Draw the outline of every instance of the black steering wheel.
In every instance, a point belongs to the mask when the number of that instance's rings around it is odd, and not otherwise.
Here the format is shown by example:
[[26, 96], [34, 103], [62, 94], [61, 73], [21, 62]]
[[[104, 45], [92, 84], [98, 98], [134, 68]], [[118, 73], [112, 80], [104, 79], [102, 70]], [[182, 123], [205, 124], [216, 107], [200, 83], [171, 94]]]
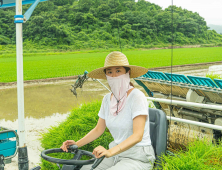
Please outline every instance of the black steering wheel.
[[[71, 165], [75, 165], [81, 167], [84, 165], [93, 164], [91, 170], [96, 168], [102, 161], [105, 157], [104, 155], [103, 157], [96, 159], [95, 157], [91, 152], [83, 150], [78, 149], [78, 146], [76, 145], [70, 145], [68, 151], [68, 153], [72, 153], [75, 154], [73, 159], [68, 160], [64, 159], [53, 158], [53, 157], [48, 156], [46, 155], [52, 153], [56, 153], [65, 152], [62, 149], [58, 148], [45, 150], [41, 152], [41, 157], [46, 160], [50, 162], [56, 163], [58, 164]], [[85, 155], [91, 157], [93, 158], [89, 160], [80, 160], [83, 155]]]

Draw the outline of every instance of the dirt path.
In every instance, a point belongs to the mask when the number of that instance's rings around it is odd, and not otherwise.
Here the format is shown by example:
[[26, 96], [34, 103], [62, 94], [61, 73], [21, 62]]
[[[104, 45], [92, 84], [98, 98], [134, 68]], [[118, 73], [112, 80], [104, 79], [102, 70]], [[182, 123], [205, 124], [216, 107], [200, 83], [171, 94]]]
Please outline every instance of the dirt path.
[[[68, 77], [62, 77], [52, 78], [42, 79], [32, 80], [28, 80], [24, 81], [25, 86], [26, 85], [31, 84], [37, 84], [48, 83], [52, 82], [63, 81], [76, 79], [79, 77], [77, 76], [70, 76]], [[5, 86], [5, 87], [7, 86], [11, 86], [13, 87], [17, 85], [17, 82], [1, 83], [0, 81], [0, 87]]]

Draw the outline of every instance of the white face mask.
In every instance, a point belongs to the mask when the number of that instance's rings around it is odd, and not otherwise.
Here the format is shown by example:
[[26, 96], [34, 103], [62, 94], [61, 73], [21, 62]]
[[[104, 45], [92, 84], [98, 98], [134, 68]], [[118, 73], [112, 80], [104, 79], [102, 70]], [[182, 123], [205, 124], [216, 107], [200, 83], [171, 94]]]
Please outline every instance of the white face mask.
[[126, 100], [127, 96], [127, 91], [134, 87], [130, 86], [130, 79], [129, 72], [128, 72], [125, 74], [121, 75], [117, 77], [111, 77], [106, 75], [108, 83], [114, 96], [112, 98], [110, 104], [110, 108], [111, 114], [116, 115], [122, 110], [125, 105]]

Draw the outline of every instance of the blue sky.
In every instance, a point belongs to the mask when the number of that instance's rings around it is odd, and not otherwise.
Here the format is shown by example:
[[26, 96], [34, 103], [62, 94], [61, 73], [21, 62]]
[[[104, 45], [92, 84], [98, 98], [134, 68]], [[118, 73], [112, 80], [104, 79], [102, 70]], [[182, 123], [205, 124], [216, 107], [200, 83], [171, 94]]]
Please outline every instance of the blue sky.
[[[200, 14], [199, 15], [203, 17], [207, 23], [207, 24], [222, 25], [222, 0], [173, 0], [173, 4], [179, 7], [179, 6], [190, 11], [196, 12]], [[168, 7], [168, 6], [172, 4], [172, 0], [146, 0], [152, 3], [154, 3], [160, 6], [164, 9]]]

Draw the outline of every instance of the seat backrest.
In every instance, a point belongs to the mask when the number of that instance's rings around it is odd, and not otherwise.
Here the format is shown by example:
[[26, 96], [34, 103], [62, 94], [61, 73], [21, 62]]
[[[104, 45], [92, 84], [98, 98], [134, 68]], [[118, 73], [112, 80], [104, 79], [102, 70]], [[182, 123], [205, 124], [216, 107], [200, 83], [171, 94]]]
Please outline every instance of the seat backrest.
[[161, 110], [157, 109], [149, 108], [149, 112], [150, 128], [150, 132], [151, 142], [155, 152], [156, 158], [157, 163], [159, 160], [159, 156], [166, 153], [167, 143], [167, 130], [168, 126], [167, 125], [167, 121], [166, 114]]

